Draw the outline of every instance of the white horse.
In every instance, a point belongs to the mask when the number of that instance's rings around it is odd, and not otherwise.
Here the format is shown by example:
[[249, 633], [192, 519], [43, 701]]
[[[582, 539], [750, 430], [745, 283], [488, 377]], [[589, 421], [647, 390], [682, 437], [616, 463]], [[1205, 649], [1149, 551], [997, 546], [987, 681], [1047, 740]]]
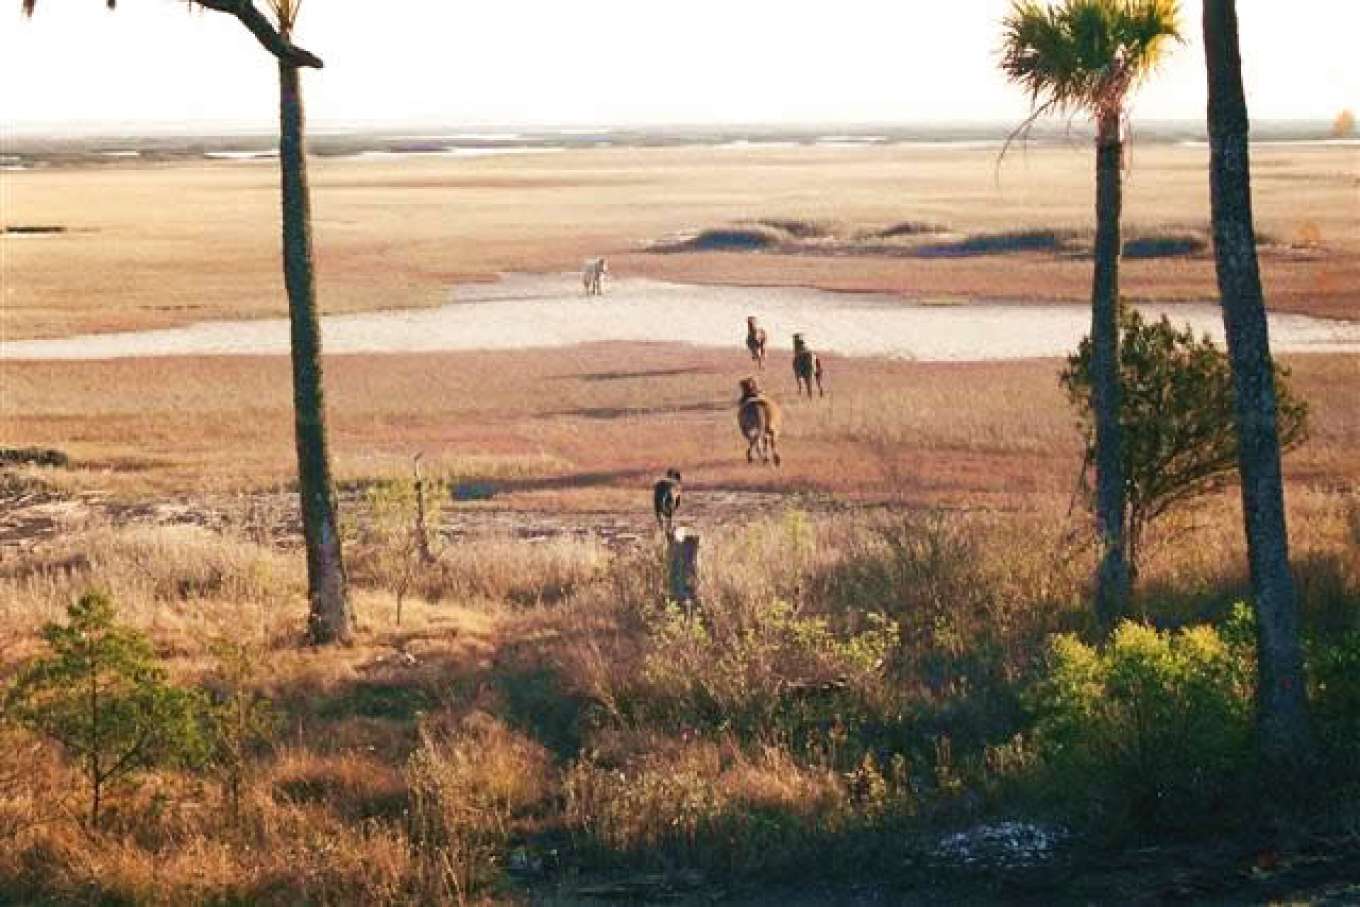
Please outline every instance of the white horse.
[[602, 295], [602, 280], [608, 273], [606, 258], [600, 257], [587, 260], [583, 265], [582, 278], [586, 295]]

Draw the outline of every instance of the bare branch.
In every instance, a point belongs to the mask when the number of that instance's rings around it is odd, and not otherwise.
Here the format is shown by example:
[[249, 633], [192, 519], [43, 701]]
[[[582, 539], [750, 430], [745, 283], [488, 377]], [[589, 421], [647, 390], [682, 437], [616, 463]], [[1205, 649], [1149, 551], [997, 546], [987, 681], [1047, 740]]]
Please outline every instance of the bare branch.
[[264, 48], [281, 61], [300, 67], [323, 69], [323, 61], [312, 53], [295, 45], [284, 36], [254, 4], [251, 0], [193, 0], [197, 5], [234, 16], [254, 35]]
[[[312, 53], [295, 45], [254, 5], [253, 0], [190, 0], [188, 2], [216, 11], [234, 16], [254, 35], [264, 48], [281, 61], [300, 67], [323, 69], [323, 61]], [[38, 0], [21, 0], [21, 11], [26, 16], [32, 16]], [[116, 0], [105, 0], [109, 9], [115, 9]]]

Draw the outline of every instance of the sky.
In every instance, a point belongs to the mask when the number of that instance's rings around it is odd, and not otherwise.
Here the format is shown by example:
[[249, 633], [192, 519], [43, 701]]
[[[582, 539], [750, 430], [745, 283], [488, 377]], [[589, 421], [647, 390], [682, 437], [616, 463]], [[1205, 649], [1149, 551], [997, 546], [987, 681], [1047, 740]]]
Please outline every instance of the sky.
[[[996, 70], [999, 24], [1009, 0], [690, 0], [669, 4], [651, 0], [390, 0], [305, 0], [296, 39], [326, 60], [326, 70], [306, 76], [305, 91], [311, 123], [565, 125], [1017, 121], [1025, 113], [1027, 99]], [[37, 124], [79, 128], [111, 122], [146, 126], [228, 124], [242, 128], [272, 129], [277, 101], [276, 68], [238, 22], [217, 12], [191, 11], [181, 0], [122, 0], [116, 13], [106, 13], [102, 0], [42, 0], [33, 20], [21, 19], [18, 0], [0, 2], [0, 74], [0, 125], [9, 130]], [[1360, 0], [1239, 0], [1245, 72], [1252, 117], [1330, 119], [1345, 107], [1360, 110]], [[1135, 119], [1203, 119], [1205, 98], [1199, 0], [1181, 0], [1188, 40], [1133, 100]]]

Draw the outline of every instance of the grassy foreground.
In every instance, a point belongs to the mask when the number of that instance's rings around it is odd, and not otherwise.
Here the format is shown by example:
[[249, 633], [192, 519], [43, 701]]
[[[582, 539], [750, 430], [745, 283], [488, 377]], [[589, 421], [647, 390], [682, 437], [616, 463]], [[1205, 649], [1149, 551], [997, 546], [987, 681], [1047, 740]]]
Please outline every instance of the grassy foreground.
[[[1296, 803], [1266, 823], [1243, 730], [1251, 691], [1220, 683], [1189, 706], [1207, 719], [1183, 740], [1156, 740], [1149, 729], [1077, 714], [1084, 732], [1125, 753], [1156, 742], [1166, 757], [1087, 762], [1079, 773], [1052, 741], [1075, 713], [1061, 709], [1063, 669], [1049, 638], [1089, 630], [1085, 584], [1092, 554], [1077, 525], [1057, 511], [1008, 516], [893, 511], [818, 518], [794, 509], [705, 536], [701, 607], [692, 615], [665, 605], [659, 550], [612, 553], [590, 542], [481, 540], [445, 546], [409, 587], [400, 585], [401, 542], [370, 512], [357, 522], [349, 551], [362, 632], [352, 649], [301, 651], [304, 585], [297, 558], [248, 540], [244, 528], [90, 526], [2, 565], [0, 585], [0, 681], [40, 649], [35, 632], [91, 584], [108, 590], [126, 621], [149, 634], [176, 681], [219, 691], [236, 686], [270, 700], [275, 719], [249, 746], [239, 797], [210, 769], [152, 771], [119, 788], [100, 829], [82, 829], [80, 776], [44, 741], [8, 726], [0, 777], [0, 900], [43, 903], [298, 904], [589, 902], [597, 895], [639, 903], [662, 896], [761, 898], [792, 884], [812, 903], [892, 896], [926, 903], [996, 897], [1044, 902], [1162, 898], [1183, 889], [1230, 903], [1334, 891], [1354, 868], [1360, 781], [1342, 750], [1330, 750], [1327, 796]], [[1295, 548], [1324, 738], [1349, 747], [1359, 694], [1324, 659], [1360, 654], [1360, 500], [1317, 490], [1292, 495]], [[1171, 527], [1144, 572], [1138, 612], [1162, 627], [1223, 624], [1246, 589], [1234, 504], [1225, 498]], [[1030, 866], [999, 853], [962, 863], [941, 836], [1018, 818], [1061, 836], [1054, 856]], [[1187, 665], [1220, 665], [1235, 677], [1229, 625], [1221, 643], [1199, 641]], [[247, 647], [246, 670], [226, 673], [214, 644], [225, 638]], [[1165, 667], [1152, 669], [1145, 692], [1181, 688]], [[1182, 663], [1142, 637], [1147, 665]], [[1154, 843], [1141, 862], [1110, 855]], [[406, 592], [401, 624], [396, 623], [397, 590]], [[1151, 790], [1146, 803], [1123, 791]]]

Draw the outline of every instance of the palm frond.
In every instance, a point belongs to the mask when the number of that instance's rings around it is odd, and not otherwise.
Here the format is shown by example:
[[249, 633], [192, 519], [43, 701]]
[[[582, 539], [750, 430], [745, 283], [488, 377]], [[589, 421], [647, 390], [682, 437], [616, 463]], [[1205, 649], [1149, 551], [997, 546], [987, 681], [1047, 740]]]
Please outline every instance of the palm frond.
[[1040, 0], [1014, 0], [1009, 14], [1004, 18], [1000, 67], [1007, 77], [1028, 92], [1035, 112], [1093, 112], [1121, 108], [1128, 92], [1155, 69], [1165, 53], [1168, 42], [1180, 39], [1178, 0], [1063, 0], [1057, 3], [1045, 3]]
[[290, 34], [299, 16], [302, 0], [266, 0], [267, 4], [275, 19], [281, 32], [285, 35]]

